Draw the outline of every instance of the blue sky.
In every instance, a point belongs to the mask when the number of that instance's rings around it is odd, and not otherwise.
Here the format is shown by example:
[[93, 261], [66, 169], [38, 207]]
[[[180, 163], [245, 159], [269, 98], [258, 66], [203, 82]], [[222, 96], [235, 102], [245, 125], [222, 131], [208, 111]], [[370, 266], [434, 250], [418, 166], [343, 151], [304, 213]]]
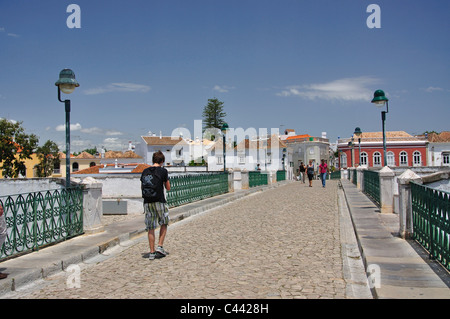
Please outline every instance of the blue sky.
[[[419, 134], [428, 130], [450, 130], [450, 72], [449, 1], [365, 0], [163, 0], [95, 1], [73, 0], [10, 1], [0, 0], [0, 117], [23, 122], [26, 132], [39, 135], [41, 145], [49, 138], [65, 149], [64, 104], [58, 101], [55, 83], [62, 68], [72, 68], [81, 86], [74, 93], [63, 97], [71, 100], [72, 151], [104, 146], [108, 149], [125, 150], [129, 141], [135, 143], [149, 131], [169, 135], [180, 126], [194, 132], [194, 120], [202, 119], [202, 110], [208, 99], [215, 97], [223, 101], [229, 127], [295, 129], [297, 133], [319, 136], [324, 131], [333, 143], [338, 137], [350, 137], [357, 125], [365, 132], [381, 131], [381, 112], [370, 101], [375, 89], [384, 89], [390, 100], [386, 124], [387, 130], [403, 130], [411, 134]], [[68, 28], [66, 21], [70, 14], [65, 11], [72, 2], [81, 8], [81, 28]], [[370, 3], [380, 6], [381, 28], [368, 28], [366, 21], [371, 13], [365, 12]]]

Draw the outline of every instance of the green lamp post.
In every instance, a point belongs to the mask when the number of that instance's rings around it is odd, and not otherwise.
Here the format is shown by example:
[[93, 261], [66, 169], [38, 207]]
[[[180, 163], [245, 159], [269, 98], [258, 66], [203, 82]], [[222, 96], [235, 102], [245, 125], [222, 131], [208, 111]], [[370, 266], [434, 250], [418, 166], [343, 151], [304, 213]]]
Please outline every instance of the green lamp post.
[[61, 91], [66, 94], [69, 94], [73, 92], [75, 88], [80, 86], [78, 82], [76, 81], [74, 72], [69, 69], [64, 69], [60, 72], [58, 81], [54, 84], [58, 87], [58, 100], [63, 103], [65, 103], [65, 108], [66, 120], [65, 124], [66, 130], [66, 188], [70, 186], [70, 113], [71, 107], [70, 100], [61, 100]]
[[375, 104], [377, 106], [383, 108], [385, 104], [386, 106], [386, 111], [382, 111], [381, 113], [382, 117], [382, 123], [383, 141], [384, 161], [384, 166], [387, 166], [386, 147], [386, 136], [385, 127], [386, 113], [388, 113], [388, 99], [385, 95], [384, 91], [380, 90], [376, 90], [374, 93], [374, 97], [371, 102]]
[[362, 132], [360, 128], [361, 127], [356, 127], [354, 133], [358, 138], [359, 152], [359, 159], [358, 166], [362, 165], [361, 164], [361, 136]]
[[224, 174], [226, 171], [226, 133], [229, 127], [227, 123], [223, 123], [221, 130], [223, 134], [223, 151], [224, 169]]

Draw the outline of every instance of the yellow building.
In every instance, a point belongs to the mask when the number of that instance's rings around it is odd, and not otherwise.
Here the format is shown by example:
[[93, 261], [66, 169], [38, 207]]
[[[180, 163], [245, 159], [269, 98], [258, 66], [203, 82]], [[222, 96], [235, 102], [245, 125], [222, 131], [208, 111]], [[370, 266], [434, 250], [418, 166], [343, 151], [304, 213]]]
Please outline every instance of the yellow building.
[[[84, 152], [76, 157], [72, 155], [70, 161], [71, 172], [73, 172], [95, 166], [100, 164], [100, 157], [96, 157], [88, 153]], [[32, 154], [30, 159], [24, 160], [26, 168], [26, 172], [25, 176], [19, 175], [19, 178], [33, 178], [37, 177], [36, 169], [35, 167], [41, 162], [36, 154]], [[62, 178], [66, 176], [66, 157], [64, 153], [60, 152], [60, 161], [59, 165], [55, 165], [54, 171], [51, 177], [60, 177]], [[3, 174], [0, 169], [0, 178], [3, 178]]]
[[[70, 162], [70, 171], [71, 173], [88, 168], [94, 166], [99, 165], [101, 159], [100, 157], [96, 157], [86, 152], [82, 152], [82, 153], [75, 157], [76, 156], [71, 155]], [[52, 177], [66, 177], [66, 155], [60, 151], [60, 165], [55, 165], [55, 168]]]
[[[26, 168], [26, 172], [25, 176], [19, 175], [20, 178], [31, 178], [35, 177], [36, 173], [35, 166], [39, 164], [40, 162], [39, 158], [38, 158], [37, 154], [32, 154], [31, 157], [31, 159], [26, 159], [24, 160]], [[0, 171], [0, 178], [4, 178], [3, 176], [3, 172], [1, 169]], [[18, 155], [16, 155], [16, 158], [18, 158]]]

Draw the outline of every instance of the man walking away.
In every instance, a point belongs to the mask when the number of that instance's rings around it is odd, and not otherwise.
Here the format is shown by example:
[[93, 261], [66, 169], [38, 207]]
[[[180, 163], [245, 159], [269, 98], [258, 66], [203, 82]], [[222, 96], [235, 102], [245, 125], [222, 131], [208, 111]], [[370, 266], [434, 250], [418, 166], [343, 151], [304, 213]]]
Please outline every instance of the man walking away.
[[[160, 151], [158, 151], [153, 154], [153, 165], [145, 169], [141, 176], [141, 182], [142, 196], [144, 199], [144, 208], [146, 229], [148, 232], [148, 238], [150, 250], [149, 259], [162, 258], [166, 256], [168, 252], [164, 250], [163, 245], [166, 234], [169, 221], [169, 212], [164, 193], [164, 188], [168, 191], [170, 191], [170, 184], [167, 170], [162, 167], [165, 160], [164, 154]], [[155, 230], [159, 224], [160, 228], [158, 247], [155, 250]]]

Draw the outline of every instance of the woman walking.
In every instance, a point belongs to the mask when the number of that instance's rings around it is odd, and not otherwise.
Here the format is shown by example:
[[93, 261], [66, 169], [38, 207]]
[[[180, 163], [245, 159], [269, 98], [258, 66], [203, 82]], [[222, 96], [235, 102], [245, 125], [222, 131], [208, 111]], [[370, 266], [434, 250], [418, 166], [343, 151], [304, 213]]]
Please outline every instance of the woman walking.
[[309, 187], [312, 187], [312, 180], [314, 176], [314, 166], [312, 162], [312, 160], [310, 160], [308, 165], [307, 168], [307, 173], [309, 181]]

